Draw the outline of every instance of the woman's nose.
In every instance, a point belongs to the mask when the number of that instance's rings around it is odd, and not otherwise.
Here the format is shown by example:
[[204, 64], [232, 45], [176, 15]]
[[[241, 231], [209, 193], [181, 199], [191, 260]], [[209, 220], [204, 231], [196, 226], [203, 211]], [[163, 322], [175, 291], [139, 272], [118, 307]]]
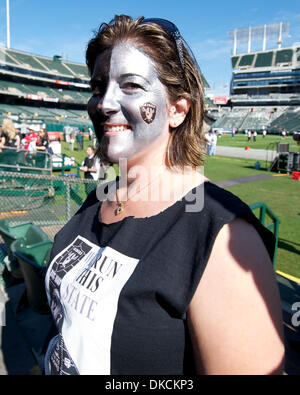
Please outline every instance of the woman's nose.
[[104, 95], [98, 103], [97, 108], [106, 116], [108, 116], [119, 111], [120, 110], [120, 106], [119, 101], [117, 90], [112, 83], [107, 88], [107, 89]]

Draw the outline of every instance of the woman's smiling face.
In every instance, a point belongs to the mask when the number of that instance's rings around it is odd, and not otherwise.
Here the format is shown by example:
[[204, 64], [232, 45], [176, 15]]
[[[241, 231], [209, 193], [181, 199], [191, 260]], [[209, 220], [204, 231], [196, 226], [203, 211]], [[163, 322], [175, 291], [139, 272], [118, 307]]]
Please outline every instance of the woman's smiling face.
[[112, 50], [106, 50], [97, 57], [91, 81], [93, 94], [88, 104], [88, 112], [93, 123], [98, 140], [104, 149], [106, 155], [110, 161], [117, 162], [121, 158], [130, 159], [147, 149], [152, 142], [169, 133], [168, 112], [168, 102], [166, 90], [160, 81], [152, 59], [130, 42], [117, 44]]

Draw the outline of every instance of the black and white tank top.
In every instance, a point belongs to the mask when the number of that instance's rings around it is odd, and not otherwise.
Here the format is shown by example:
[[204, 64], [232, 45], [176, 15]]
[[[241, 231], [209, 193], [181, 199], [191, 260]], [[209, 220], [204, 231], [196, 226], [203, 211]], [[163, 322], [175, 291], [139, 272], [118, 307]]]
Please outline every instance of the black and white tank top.
[[[249, 208], [238, 198], [208, 181], [188, 193], [183, 200], [177, 202], [159, 214], [148, 218], [127, 217], [119, 222], [108, 225], [102, 223], [99, 218], [101, 203], [97, 198], [95, 191], [90, 194], [81, 208], [56, 236], [46, 277], [46, 287], [49, 304], [59, 333], [49, 344], [45, 361], [46, 374], [95, 374], [103, 375], [194, 374], [193, 356], [186, 319], [187, 310], [208, 261], [216, 237], [222, 226], [238, 217], [244, 218], [254, 226], [262, 238], [270, 255], [274, 252], [274, 236], [262, 226]], [[187, 209], [199, 188], [203, 189], [203, 206], [197, 212]]]

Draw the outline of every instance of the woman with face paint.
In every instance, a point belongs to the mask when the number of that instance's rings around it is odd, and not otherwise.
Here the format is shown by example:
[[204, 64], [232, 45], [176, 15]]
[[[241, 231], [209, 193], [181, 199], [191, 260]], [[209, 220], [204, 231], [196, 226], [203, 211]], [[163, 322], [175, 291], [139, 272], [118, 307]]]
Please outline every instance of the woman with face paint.
[[105, 184], [90, 194], [80, 210], [56, 236], [46, 277], [46, 286], [50, 306], [60, 306], [57, 336], [50, 342], [45, 360], [46, 374], [262, 374], [281, 373], [284, 350], [282, 336], [280, 301], [271, 263], [274, 246], [274, 236], [260, 224], [247, 205], [235, 196], [212, 183], [201, 174], [205, 147], [203, 132], [204, 98], [200, 72], [191, 52], [173, 23], [160, 19], [135, 19], [122, 15], [103, 25], [88, 44], [86, 58], [91, 77], [92, 96], [88, 104], [88, 112], [92, 120], [99, 145], [99, 155], [102, 160], [119, 164], [121, 176], [118, 181]]

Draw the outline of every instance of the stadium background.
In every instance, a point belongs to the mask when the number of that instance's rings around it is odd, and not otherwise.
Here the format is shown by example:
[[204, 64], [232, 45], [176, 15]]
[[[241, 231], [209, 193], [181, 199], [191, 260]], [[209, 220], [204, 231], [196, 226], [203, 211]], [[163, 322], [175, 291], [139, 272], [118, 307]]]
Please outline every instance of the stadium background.
[[[209, 93], [209, 85], [204, 78], [206, 93], [206, 121], [211, 127], [229, 130], [233, 128], [243, 133], [246, 129], [255, 130], [260, 134], [265, 127], [269, 133], [279, 134], [285, 129], [289, 134], [300, 130], [300, 44], [296, 42], [295, 46], [284, 48], [240, 54], [231, 56], [232, 72], [232, 78], [230, 86], [230, 95], [226, 97], [212, 97]], [[89, 78], [87, 67], [83, 64], [67, 61], [56, 55], [51, 58], [0, 46], [0, 118], [9, 117], [23, 130], [30, 125], [34, 125], [38, 128], [45, 124], [47, 131], [63, 131], [63, 127], [67, 125], [83, 128], [92, 126], [86, 111], [86, 106], [90, 95]]]

